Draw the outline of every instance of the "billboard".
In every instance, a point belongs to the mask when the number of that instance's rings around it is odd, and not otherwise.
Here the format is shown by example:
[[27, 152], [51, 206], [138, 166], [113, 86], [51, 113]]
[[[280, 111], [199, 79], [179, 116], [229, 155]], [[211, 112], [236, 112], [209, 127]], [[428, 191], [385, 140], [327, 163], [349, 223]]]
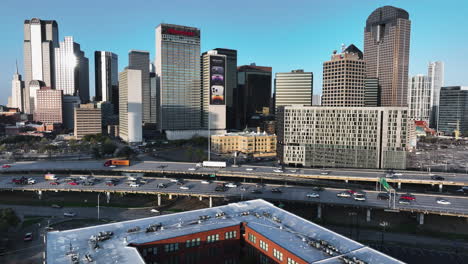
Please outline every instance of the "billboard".
[[175, 27], [167, 26], [163, 25], [162, 30], [162, 34], [177, 35], [181, 36], [194, 37], [200, 37], [200, 32], [199, 30], [195, 28], [183, 27]]
[[210, 56], [210, 105], [225, 105], [225, 57], [221, 56]]

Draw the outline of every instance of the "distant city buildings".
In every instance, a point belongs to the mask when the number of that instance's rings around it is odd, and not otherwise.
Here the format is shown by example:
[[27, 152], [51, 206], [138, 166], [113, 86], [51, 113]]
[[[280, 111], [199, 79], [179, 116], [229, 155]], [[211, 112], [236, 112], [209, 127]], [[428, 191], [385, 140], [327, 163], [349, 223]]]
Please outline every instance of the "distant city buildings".
[[364, 33], [364, 59], [366, 63], [366, 78], [378, 78], [380, 101], [377, 105], [384, 106], [407, 106], [408, 68], [409, 60], [411, 22], [409, 19], [409, 14], [405, 10], [391, 6], [384, 6], [373, 11], [366, 21], [366, 25]]
[[118, 101], [119, 100], [115, 101], [116, 98], [114, 94], [117, 93], [118, 97], [118, 56], [112, 52], [104, 51], [94, 51], [95, 69], [95, 101], [99, 101], [110, 102], [115, 105], [118, 105]]
[[150, 77], [149, 69], [150, 67], [150, 61], [149, 57], [150, 55], [148, 51], [131, 50], [128, 55], [129, 57], [129, 62], [128, 69], [136, 69], [141, 71], [142, 75], [142, 109], [143, 117], [142, 115], [143, 124], [156, 123], [156, 117], [151, 117], [151, 104]]
[[36, 112], [36, 108], [38, 104], [37, 99], [37, 91], [41, 89], [42, 87], [46, 87], [45, 86], [44, 82], [37, 80], [33, 80], [29, 82], [29, 96], [25, 96], [29, 98], [28, 100], [24, 100], [29, 102], [29, 107], [28, 109], [32, 112], [29, 114], [35, 114]]
[[256, 132], [244, 132], [228, 133], [220, 135], [215, 135], [211, 136], [211, 149], [213, 152], [222, 154], [235, 153], [235, 152], [240, 153], [252, 155], [256, 157], [265, 156], [276, 156], [276, 135], [272, 134], [268, 134], [265, 132], [262, 133], [258, 131]]
[[385, 168], [406, 169], [406, 150], [408, 141], [407, 130], [407, 108], [403, 107], [324, 107], [286, 106], [278, 108], [277, 119], [278, 157], [283, 164], [294, 166], [317, 167], [332, 167], [373, 168], [381, 169]]
[[57, 124], [62, 124], [63, 121], [62, 110], [63, 91], [59, 90], [52, 89], [49, 87], [42, 87], [35, 92], [37, 93], [36, 100], [34, 117], [34, 121], [43, 123], [48, 125]]
[[217, 54], [226, 56], [225, 82], [226, 112], [226, 125], [227, 129], [231, 129], [235, 128], [235, 113], [238, 106], [236, 103], [237, 102], [236, 98], [237, 82], [237, 50], [228, 49], [220, 48], [216, 48]]
[[313, 72], [304, 72], [304, 70], [294, 70], [290, 72], [280, 73], [276, 73], [275, 84], [275, 108], [280, 106], [293, 105], [303, 105], [310, 106], [312, 105], [313, 83]]
[[468, 86], [453, 86], [449, 87], [442, 87], [440, 91], [439, 111], [438, 126], [438, 131], [442, 132], [446, 135], [451, 135], [449, 136], [460, 134], [464, 135], [468, 135]]
[[312, 106], [319, 106], [321, 105], [321, 101], [322, 95], [320, 94], [313, 94], [312, 99]]
[[323, 73], [322, 106], [355, 107], [359, 107], [364, 105], [364, 81], [366, 72], [365, 69], [365, 63], [363, 59], [363, 53], [355, 46], [351, 44], [347, 47], [343, 49], [341, 53], [334, 51], [330, 61], [323, 62]]
[[22, 81], [22, 76], [19, 74], [17, 66], [16, 71], [13, 77], [11, 84], [12, 85], [11, 92], [11, 101], [8, 107], [17, 108], [21, 111], [24, 111], [24, 104], [23, 106], [24, 101], [23, 98], [25, 90], [24, 81]]
[[142, 105], [143, 101], [142, 94], [142, 74], [141, 70], [131, 69], [126, 68], [125, 70], [119, 73], [119, 136], [125, 141], [129, 143], [138, 143], [143, 141], [142, 134], [142, 121], [143, 110]]
[[97, 107], [96, 103], [89, 103], [87, 104], [81, 104], [76, 107], [74, 113], [74, 137], [79, 140], [83, 138], [85, 135], [102, 134], [102, 117], [101, 108]]
[[431, 111], [431, 116], [429, 124], [431, 128], [439, 129], [437, 124], [439, 108], [440, 93], [441, 87], [445, 86], [444, 85], [444, 62], [438, 61], [434, 62], [430, 62], [428, 68], [428, 76], [430, 84], [430, 89], [431, 99], [430, 103]]
[[63, 124], [64, 128], [72, 130], [74, 129], [74, 117], [75, 107], [77, 107], [81, 102], [81, 100], [79, 96], [65, 95], [63, 97]]
[[429, 122], [431, 111], [431, 89], [429, 79], [427, 76], [421, 74], [409, 78], [408, 85], [408, 105], [409, 109], [408, 114], [408, 118], [413, 120], [424, 121]]

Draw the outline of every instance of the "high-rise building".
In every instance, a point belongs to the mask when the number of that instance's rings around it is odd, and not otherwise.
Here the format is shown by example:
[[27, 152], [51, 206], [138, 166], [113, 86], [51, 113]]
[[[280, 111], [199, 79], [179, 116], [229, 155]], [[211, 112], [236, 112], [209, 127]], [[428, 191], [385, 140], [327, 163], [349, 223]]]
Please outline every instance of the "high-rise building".
[[227, 59], [225, 55], [219, 55], [216, 50], [211, 50], [202, 54], [201, 60], [202, 80], [202, 105], [201, 126], [204, 128], [209, 128], [211, 130], [226, 130], [226, 105], [227, 99], [226, 88], [227, 84], [226, 75], [226, 69]]
[[363, 53], [355, 46], [351, 44], [347, 47], [343, 49], [341, 53], [334, 51], [330, 61], [323, 62], [323, 77], [322, 100], [322, 106], [336, 106], [359, 107], [364, 105], [364, 90], [365, 68], [365, 63], [363, 59]]
[[68, 95], [64, 95], [63, 98], [63, 124], [64, 128], [69, 129], [74, 129], [74, 117], [75, 107], [77, 107], [81, 102], [80, 97], [78, 96]]
[[80, 44], [76, 43], [71, 36], [66, 36], [64, 41], [60, 43], [59, 47], [55, 48], [55, 56], [56, 90], [62, 90], [64, 95], [78, 95], [83, 103], [89, 101], [89, 62], [84, 53], [80, 48]]
[[29, 102], [28, 106], [28, 108], [31, 112], [29, 113], [34, 114], [35, 114], [37, 105], [37, 91], [41, 89], [42, 87], [46, 87], [44, 83], [44, 82], [37, 80], [33, 80], [29, 82], [29, 96], [24, 95], [23, 97], [28, 97], [28, 100], [24, 100]]
[[450, 87], [442, 87], [440, 91], [439, 110], [438, 123], [438, 131], [440, 131], [447, 135], [454, 135], [457, 129], [462, 135], [467, 136], [468, 134], [468, 86], [452, 86]]
[[142, 142], [142, 127], [143, 123], [142, 116], [142, 105], [143, 101], [142, 94], [142, 72], [139, 70], [126, 68], [125, 70], [119, 73], [119, 135], [125, 142], [132, 143]]
[[440, 91], [444, 84], [444, 62], [438, 61], [436, 62], [430, 62], [428, 68], [428, 76], [430, 84], [431, 101], [430, 104], [431, 110], [430, 127], [437, 130], [437, 125], [439, 106]]
[[321, 104], [321, 99], [322, 95], [320, 94], [313, 94], [312, 99], [312, 105], [315, 106], [320, 106]]
[[216, 48], [217, 53], [221, 55], [226, 55], [226, 65], [225, 74], [226, 84], [225, 88], [226, 102], [226, 125], [228, 129], [233, 129], [235, 122], [235, 118], [234, 114], [236, 110], [234, 109], [238, 106], [233, 102], [236, 102], [235, 95], [235, 91], [237, 88], [237, 50], [228, 49], [222, 48]]
[[430, 122], [429, 121], [431, 109], [430, 102], [431, 104], [431, 89], [429, 79], [427, 76], [421, 74], [409, 78], [408, 85], [408, 105], [409, 109], [408, 114], [408, 118], [414, 120]]
[[294, 166], [319, 167], [331, 167], [375, 168], [380, 169], [387, 168], [406, 169], [407, 127], [407, 107], [331, 107], [299, 106], [279, 106], [277, 115], [278, 157], [282, 163]]
[[380, 91], [380, 106], [407, 106], [408, 70], [409, 61], [410, 39], [411, 23], [408, 12], [402, 9], [391, 6], [384, 6], [373, 11], [367, 20], [364, 35], [364, 59], [366, 63], [366, 78], [378, 78]]
[[143, 99], [142, 104], [143, 122], [144, 124], [149, 123], [156, 123], [156, 117], [151, 117], [151, 104], [156, 102], [151, 102], [150, 77], [149, 69], [150, 71], [150, 65], [149, 52], [147, 51], [131, 50], [129, 53], [129, 64], [128, 69], [136, 69], [141, 71], [142, 75], [142, 97]]
[[112, 52], [104, 51], [94, 51], [95, 65], [95, 101], [99, 101], [110, 102], [115, 105], [118, 104], [118, 101], [113, 101], [115, 92], [118, 92], [118, 56]]
[[62, 124], [63, 120], [62, 115], [62, 107], [63, 91], [59, 90], [52, 89], [49, 87], [42, 87], [36, 91], [36, 102], [34, 116], [34, 121], [41, 122], [47, 125], [58, 124]]
[[24, 81], [22, 81], [22, 77], [19, 73], [18, 71], [18, 67], [16, 67], [16, 71], [14, 75], [12, 80], [11, 101], [9, 107], [16, 108], [17, 108], [21, 111], [24, 111], [24, 104], [23, 106], [24, 98], [23, 100], [24, 94]]
[[[58, 26], [55, 20], [41, 20], [38, 18], [32, 18], [34, 19], [24, 21], [24, 58], [25, 90], [24, 95], [30, 94], [29, 88], [31, 80], [36, 80], [44, 82], [45, 86], [55, 88], [55, 59], [54, 48], [58, 47]], [[30, 96], [24, 96], [24, 111], [30, 114], [34, 114], [34, 109], [30, 109]]]
[[156, 29], [156, 75], [159, 81], [158, 90], [159, 100], [157, 103], [158, 110], [157, 117], [158, 128], [161, 130], [195, 130], [200, 128], [201, 112], [201, 102], [202, 96], [200, 72], [200, 31], [198, 28], [167, 24], [160, 24]]
[[373, 107], [382, 106], [380, 105], [381, 101], [381, 91], [378, 78], [366, 78], [364, 81], [364, 106], [368, 106]]
[[238, 67], [238, 75], [237, 102], [238, 108], [235, 114], [236, 118], [236, 129], [242, 129], [246, 127], [257, 127], [262, 118], [264, 107], [269, 109], [272, 91], [272, 67], [256, 66], [255, 63]]
[[291, 105], [297, 105], [295, 104], [310, 106], [312, 105], [313, 83], [313, 72], [305, 72], [301, 69], [302, 70], [294, 70], [290, 72], [280, 73], [276, 73], [275, 84], [275, 106], [273, 110], [280, 106]]
[[76, 107], [74, 113], [74, 135], [76, 139], [82, 139], [85, 135], [102, 134], [102, 117], [101, 108], [98, 108], [95, 103], [89, 103], [87, 104], [81, 104]]

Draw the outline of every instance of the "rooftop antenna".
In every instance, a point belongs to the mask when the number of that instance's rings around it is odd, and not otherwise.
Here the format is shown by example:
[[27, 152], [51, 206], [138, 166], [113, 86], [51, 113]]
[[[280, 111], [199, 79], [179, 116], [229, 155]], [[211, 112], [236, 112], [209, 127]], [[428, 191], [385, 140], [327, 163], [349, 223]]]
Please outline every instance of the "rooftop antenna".
[[341, 46], [341, 51], [344, 52], [346, 48], [346, 44], [345, 46], [344, 42]]
[[19, 74], [18, 69], [18, 64], [16, 59], [16, 74], [18, 75]]

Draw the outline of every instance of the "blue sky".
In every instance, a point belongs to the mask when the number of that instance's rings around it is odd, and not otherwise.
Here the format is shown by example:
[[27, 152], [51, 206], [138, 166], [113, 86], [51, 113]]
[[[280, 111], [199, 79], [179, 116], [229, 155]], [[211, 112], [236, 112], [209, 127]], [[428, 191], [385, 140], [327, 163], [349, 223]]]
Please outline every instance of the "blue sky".
[[354, 44], [363, 50], [363, 31], [367, 17], [375, 9], [384, 5], [392, 5], [403, 8], [409, 12], [412, 25], [410, 60], [410, 74], [426, 73], [428, 61], [441, 60], [446, 64], [446, 85], [468, 85], [468, 37], [465, 18], [468, 11], [468, 1], [464, 0], [264, 0], [209, 1], [205, 0], [82, 0], [78, 1], [48, 0], [0, 0], [0, 25], [2, 25], [0, 47], [0, 104], [5, 104], [11, 92], [11, 80], [15, 67], [15, 60], [18, 60], [21, 74], [23, 62], [23, 20], [35, 17], [43, 19], [54, 19], [59, 23], [59, 40], [66, 36], [73, 36], [76, 42], [80, 43], [90, 61], [90, 93], [94, 96], [94, 61], [93, 54], [95, 50], [111, 51], [119, 55], [119, 70], [126, 66], [128, 61], [128, 51], [132, 49], [147, 50], [151, 52], [151, 59], [155, 57], [155, 38], [154, 29], [160, 22], [200, 27], [202, 36], [201, 52], [214, 48], [230, 48], [238, 50], [238, 65], [254, 62], [258, 65], [271, 66], [274, 72], [282, 72], [294, 69], [302, 69], [314, 72], [314, 93], [321, 93], [322, 63], [328, 59], [334, 49], [339, 49], [342, 43]]

